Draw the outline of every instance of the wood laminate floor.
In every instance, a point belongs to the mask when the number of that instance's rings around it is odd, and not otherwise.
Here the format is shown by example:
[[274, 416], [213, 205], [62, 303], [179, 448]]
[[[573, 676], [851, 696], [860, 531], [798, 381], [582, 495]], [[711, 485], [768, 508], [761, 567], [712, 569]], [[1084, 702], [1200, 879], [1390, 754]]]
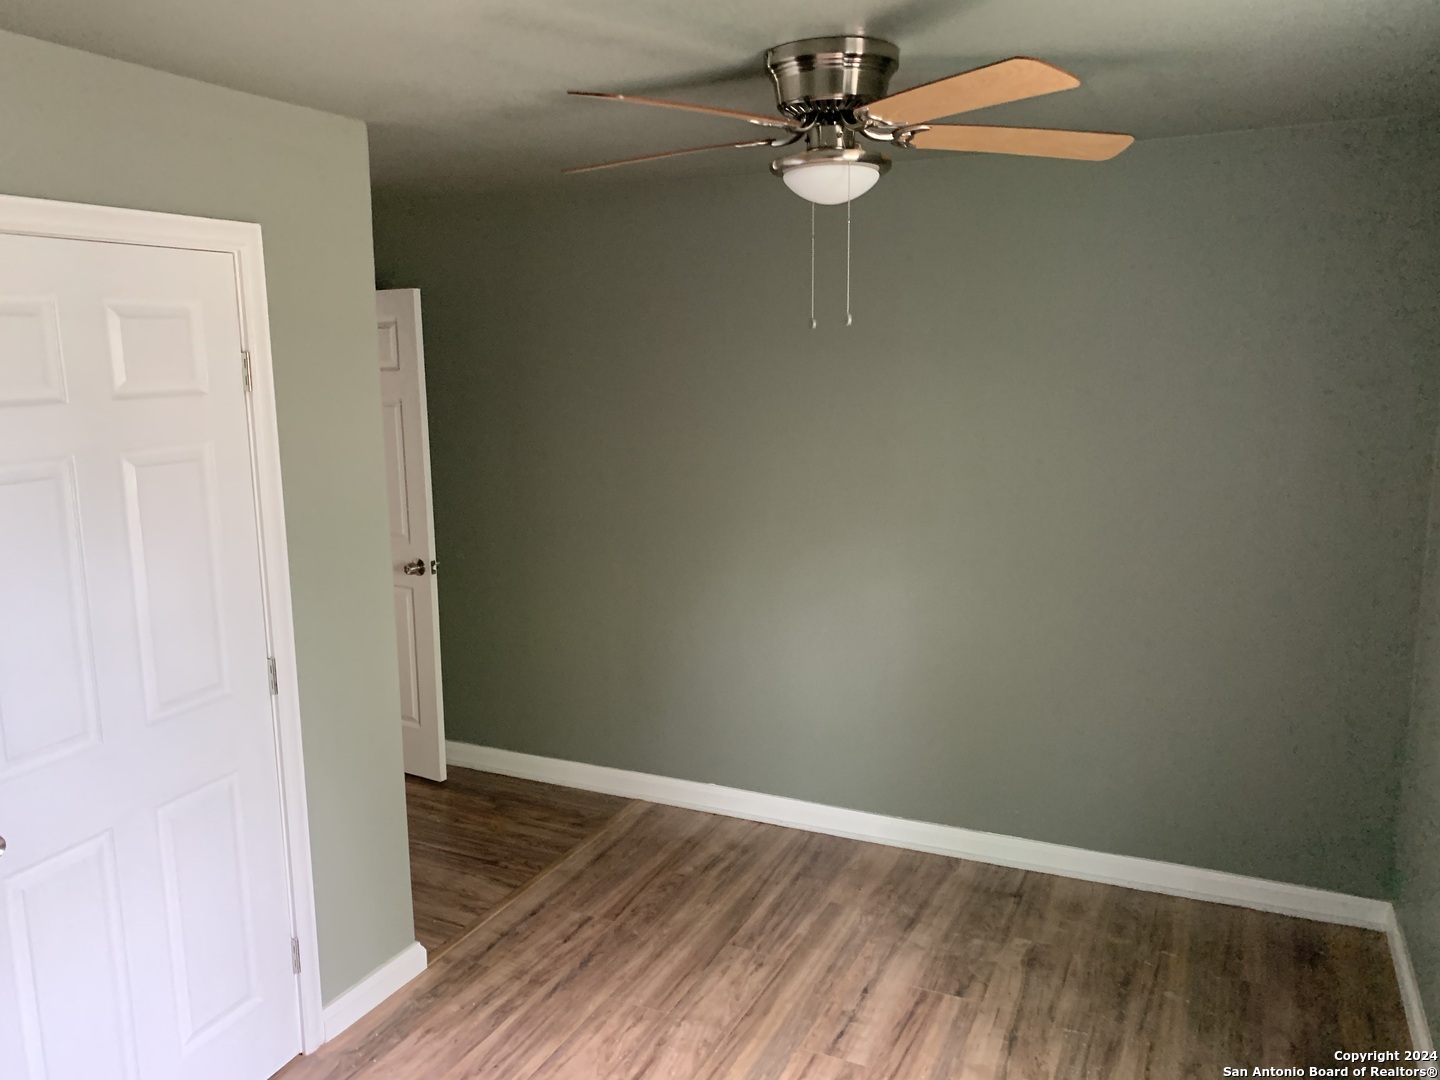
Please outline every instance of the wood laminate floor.
[[602, 828], [629, 801], [622, 798], [452, 767], [444, 784], [407, 776], [406, 782], [411, 874], [416, 936], [432, 957], [493, 910], [502, 901]]
[[424, 975], [336, 1041], [285, 1069], [284, 1080], [917, 1080], [1211, 1078], [1226, 1066], [1329, 1064], [1336, 1049], [1404, 1048], [1409, 1040], [1385, 941], [1376, 933], [1002, 868], [642, 803], [629, 803], [604, 827], [454, 943]]

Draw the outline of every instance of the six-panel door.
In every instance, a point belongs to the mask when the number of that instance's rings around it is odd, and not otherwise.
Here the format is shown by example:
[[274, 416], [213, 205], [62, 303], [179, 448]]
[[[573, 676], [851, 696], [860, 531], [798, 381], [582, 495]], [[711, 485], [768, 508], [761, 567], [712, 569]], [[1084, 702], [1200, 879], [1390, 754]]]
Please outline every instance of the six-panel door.
[[33, 1080], [263, 1080], [300, 1050], [289, 904], [234, 260], [230, 254], [0, 234], [0, 830], [8, 844], [0, 865], [0, 1077]]
[[377, 339], [388, 490], [395, 614], [401, 699], [400, 721], [405, 772], [439, 781], [446, 779], [446, 768], [437, 594], [433, 548], [433, 521], [419, 290], [396, 289], [377, 291]]

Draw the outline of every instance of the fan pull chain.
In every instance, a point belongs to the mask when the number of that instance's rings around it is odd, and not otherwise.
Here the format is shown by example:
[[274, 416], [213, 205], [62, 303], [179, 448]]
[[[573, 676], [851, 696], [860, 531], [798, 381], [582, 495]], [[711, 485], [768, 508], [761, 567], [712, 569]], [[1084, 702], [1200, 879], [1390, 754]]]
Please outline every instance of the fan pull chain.
[[851, 193], [850, 189], [851, 173], [847, 168], [846, 175], [847, 184], [846, 219], [846, 327], [853, 326], [853, 320], [851, 312]]
[[810, 324], [812, 331], [818, 327], [815, 313], [815, 290], [816, 268], [815, 255], [816, 251], [815, 222], [816, 217], [815, 210], [815, 205], [812, 201], [811, 207], [810, 270], [811, 275], [810, 288]]
[[[853, 317], [851, 304], [852, 248], [851, 201], [849, 187], [849, 176], [847, 175], [846, 226], [845, 269], [845, 293], [846, 327], [853, 327]], [[813, 331], [818, 328], [816, 312], [816, 203], [810, 203], [810, 326]]]

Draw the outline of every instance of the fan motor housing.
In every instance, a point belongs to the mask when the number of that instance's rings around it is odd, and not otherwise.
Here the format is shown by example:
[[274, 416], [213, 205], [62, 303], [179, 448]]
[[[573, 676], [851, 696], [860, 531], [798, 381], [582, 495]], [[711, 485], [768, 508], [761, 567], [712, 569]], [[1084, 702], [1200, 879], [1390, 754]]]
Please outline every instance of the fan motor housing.
[[802, 122], [846, 117], [862, 106], [886, 96], [890, 79], [899, 64], [899, 48], [892, 43], [881, 39], [855, 35], [802, 39], [777, 46], [766, 52], [765, 61], [775, 86], [778, 106], [781, 112]]

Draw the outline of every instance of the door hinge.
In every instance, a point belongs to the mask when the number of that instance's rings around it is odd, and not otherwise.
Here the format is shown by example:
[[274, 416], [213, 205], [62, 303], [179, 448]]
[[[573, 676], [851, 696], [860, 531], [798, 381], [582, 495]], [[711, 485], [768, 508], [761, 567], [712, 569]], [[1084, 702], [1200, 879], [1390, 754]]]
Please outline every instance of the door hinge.
[[298, 938], [292, 937], [291, 943], [292, 949], [292, 970], [295, 975], [301, 973], [301, 959], [300, 944]]
[[267, 657], [269, 686], [271, 695], [274, 696], [278, 695], [278, 678], [276, 660], [272, 657]]
[[242, 350], [241, 356], [242, 360], [242, 368], [243, 386], [244, 392], [249, 393], [253, 391], [253, 385], [251, 355], [249, 350]]

